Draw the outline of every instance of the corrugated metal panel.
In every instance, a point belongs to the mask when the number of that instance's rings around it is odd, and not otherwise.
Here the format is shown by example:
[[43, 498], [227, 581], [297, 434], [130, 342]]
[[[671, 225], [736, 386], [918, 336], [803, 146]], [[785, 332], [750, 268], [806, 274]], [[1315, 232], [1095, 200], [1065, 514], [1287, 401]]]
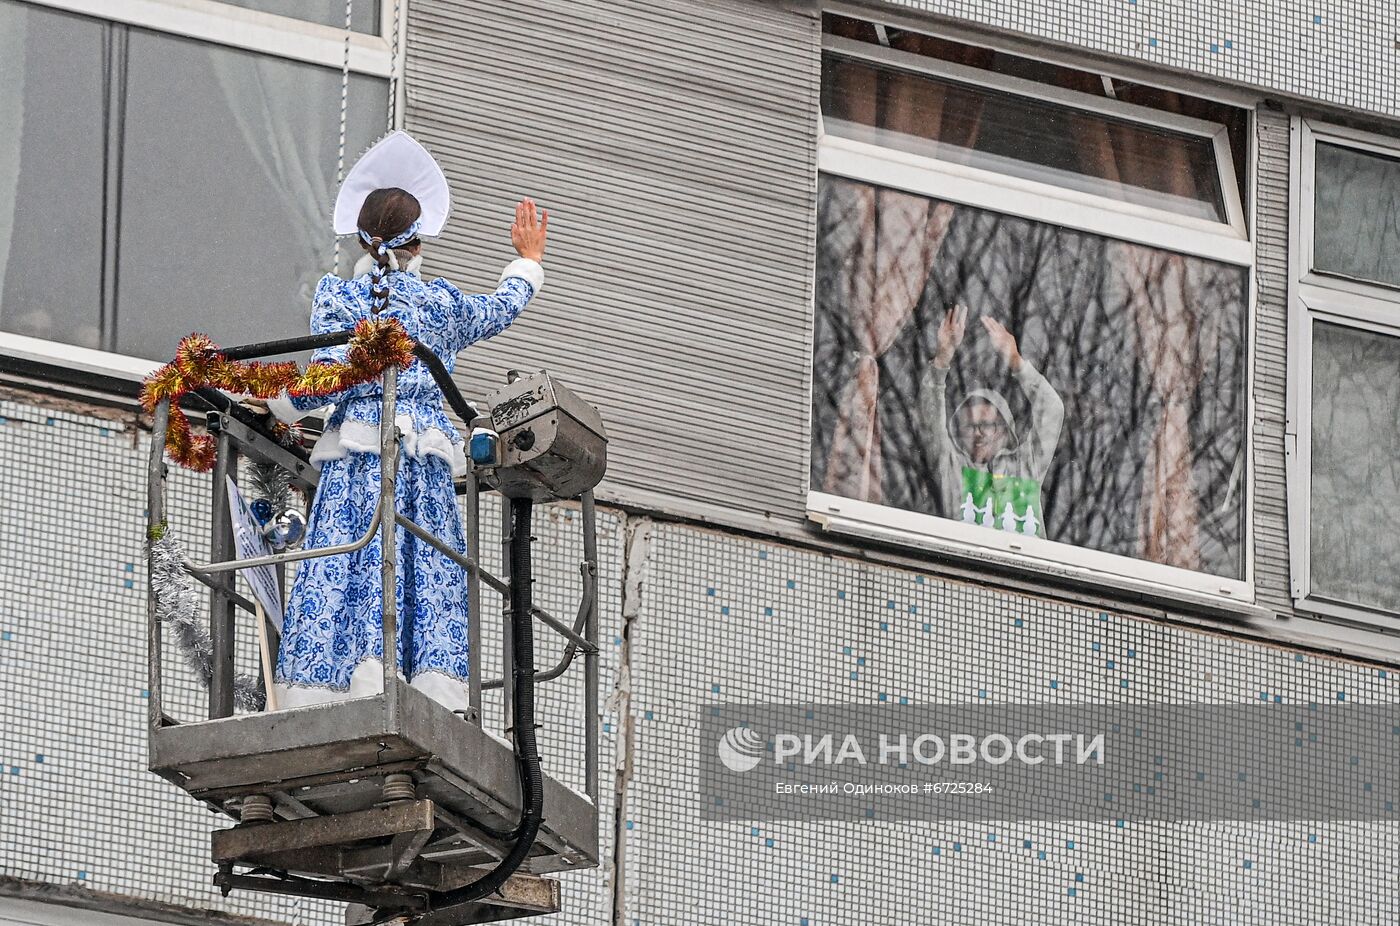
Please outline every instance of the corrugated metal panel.
[[601, 408], [612, 438], [606, 494], [623, 499], [662, 494], [680, 511], [700, 504], [801, 517], [807, 477], [816, 113], [819, 84], [819, 23], [809, 11], [749, 0], [475, 0], [471, 4], [414, 0], [408, 24], [406, 127], [438, 155], [453, 185], [457, 208], [446, 237], [429, 250], [427, 269], [475, 290], [489, 289], [511, 253], [508, 232], [513, 201], [528, 194], [552, 211], [547, 284], [540, 298], [505, 336], [463, 354], [458, 379], [470, 395], [480, 395], [512, 368], [548, 368]]
[[1258, 603], [1291, 614], [1284, 436], [1286, 412], [1288, 299], [1289, 198], [1289, 120], [1286, 115], [1263, 107], [1257, 113], [1258, 168], [1256, 214], [1257, 234], [1256, 256], [1257, 294], [1254, 351], [1254, 522], [1256, 587]]

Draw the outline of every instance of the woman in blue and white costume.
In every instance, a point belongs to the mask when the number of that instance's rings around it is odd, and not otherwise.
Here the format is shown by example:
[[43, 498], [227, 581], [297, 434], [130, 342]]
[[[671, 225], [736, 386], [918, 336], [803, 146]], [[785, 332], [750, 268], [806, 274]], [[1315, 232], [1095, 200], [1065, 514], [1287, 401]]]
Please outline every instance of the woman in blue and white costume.
[[[451, 371], [458, 350], [505, 330], [542, 286], [547, 220], [528, 199], [517, 205], [510, 239], [521, 257], [508, 265], [491, 295], [465, 295], [443, 278], [425, 282], [418, 275], [422, 237], [439, 234], [451, 207], [446, 180], [432, 157], [405, 133], [395, 132], [366, 153], [344, 181], [336, 204], [336, 233], [357, 233], [367, 252], [351, 281], [327, 274], [316, 287], [311, 320], [312, 334], [346, 331], [375, 313], [401, 321], [408, 334], [437, 354]], [[302, 561], [286, 608], [275, 682], [278, 708], [289, 708], [378, 693], [383, 689], [381, 538], [377, 532], [373, 541], [357, 552]], [[468, 708], [468, 614], [465, 575], [455, 563], [401, 528], [397, 528], [399, 663], [411, 684], [455, 711]], [[319, 406], [335, 404], [311, 458], [320, 465], [320, 481], [308, 522], [306, 548], [333, 546], [359, 538], [369, 526], [380, 490], [380, 426], [382, 386], [374, 381], [325, 398], [278, 398], [268, 408], [283, 421], [294, 421]], [[423, 363], [416, 360], [397, 377], [397, 424], [403, 436], [395, 491], [397, 511], [464, 553], [466, 548], [452, 478], [467, 471], [462, 439], [446, 415], [443, 396]], [[318, 350], [312, 360], [341, 361], [346, 347]]]

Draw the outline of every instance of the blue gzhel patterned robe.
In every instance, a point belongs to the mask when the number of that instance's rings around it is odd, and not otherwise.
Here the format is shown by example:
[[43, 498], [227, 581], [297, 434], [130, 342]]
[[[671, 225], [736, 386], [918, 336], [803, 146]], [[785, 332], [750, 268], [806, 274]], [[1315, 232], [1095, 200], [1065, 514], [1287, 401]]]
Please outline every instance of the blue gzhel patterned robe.
[[[301, 561], [286, 610], [276, 674], [278, 705], [284, 709], [382, 691], [382, 638], [381, 543], [379, 533], [361, 551]], [[468, 707], [468, 617], [465, 575], [449, 558], [397, 528], [399, 663], [411, 684], [455, 710]], [[268, 404], [279, 417], [293, 420], [326, 403], [335, 405], [311, 459], [321, 464], [319, 487], [309, 515], [306, 549], [343, 544], [362, 536], [370, 522], [380, 491], [379, 443], [382, 385], [374, 381], [325, 398], [286, 398]], [[445, 414], [443, 395], [420, 360], [399, 373], [397, 422], [403, 434], [395, 495], [398, 512], [465, 553], [465, 542], [453, 487], [453, 473], [464, 471], [463, 441]], [[457, 351], [506, 329], [542, 285], [543, 269], [534, 261], [518, 260], [508, 266], [495, 293], [467, 296], [443, 279], [424, 282], [408, 270], [389, 274], [390, 303], [383, 313], [401, 322], [410, 335], [434, 351], [451, 372]], [[371, 315], [370, 279], [367, 274], [348, 281], [329, 274], [317, 285], [311, 323], [312, 334], [345, 331]], [[347, 347], [318, 350], [312, 360], [341, 361]]]

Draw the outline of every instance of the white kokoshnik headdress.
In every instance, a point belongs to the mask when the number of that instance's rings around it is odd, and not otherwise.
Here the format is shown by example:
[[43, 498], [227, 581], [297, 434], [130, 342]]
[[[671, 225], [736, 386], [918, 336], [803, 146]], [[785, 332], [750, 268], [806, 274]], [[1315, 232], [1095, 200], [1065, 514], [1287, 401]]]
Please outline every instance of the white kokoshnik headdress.
[[359, 213], [367, 196], [378, 189], [398, 187], [413, 195], [418, 200], [421, 210], [419, 234], [430, 237], [439, 236], [451, 212], [451, 197], [447, 179], [431, 154], [407, 133], [401, 130], [392, 132], [376, 143], [355, 163], [343, 181], [335, 203], [333, 224], [336, 235], [350, 235], [359, 231], [357, 224]]
[[[429, 152], [405, 131], [394, 131], [376, 143], [354, 164], [342, 183], [335, 203], [333, 225], [335, 235], [357, 234], [380, 257], [386, 257], [390, 269], [399, 270], [394, 251], [420, 236], [434, 237], [440, 234], [451, 211], [450, 189], [443, 171]], [[373, 191], [394, 187], [405, 190], [416, 198], [421, 208], [420, 219], [389, 240], [378, 241], [358, 226], [358, 217], [365, 200]], [[373, 284], [374, 290], [380, 290], [386, 267], [376, 262]]]

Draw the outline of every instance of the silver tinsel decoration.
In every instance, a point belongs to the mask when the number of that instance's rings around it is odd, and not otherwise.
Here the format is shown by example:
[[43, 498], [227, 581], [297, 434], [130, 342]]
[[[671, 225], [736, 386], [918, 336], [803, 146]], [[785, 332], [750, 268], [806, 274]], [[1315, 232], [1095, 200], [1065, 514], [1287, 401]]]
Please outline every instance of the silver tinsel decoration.
[[269, 463], [256, 463], [250, 466], [248, 476], [251, 496], [269, 501], [273, 517], [293, 507], [298, 496], [291, 487], [291, 475], [282, 467]]
[[[211, 682], [213, 646], [208, 631], [198, 619], [198, 601], [193, 581], [183, 567], [185, 557], [181, 546], [167, 527], [151, 543], [150, 569], [152, 593], [155, 597], [156, 619], [165, 624], [173, 631], [176, 647], [196, 677], [207, 689]], [[265, 693], [260, 679], [256, 675], [241, 673], [234, 678], [235, 706], [246, 711], [261, 711], [265, 705]]]
[[255, 517], [261, 524], [263, 535], [273, 550], [280, 552], [301, 542], [305, 538], [306, 518], [296, 506], [301, 494], [292, 488], [290, 474], [278, 465], [266, 463], [252, 464], [249, 473], [249, 487], [255, 499], [250, 506]]

